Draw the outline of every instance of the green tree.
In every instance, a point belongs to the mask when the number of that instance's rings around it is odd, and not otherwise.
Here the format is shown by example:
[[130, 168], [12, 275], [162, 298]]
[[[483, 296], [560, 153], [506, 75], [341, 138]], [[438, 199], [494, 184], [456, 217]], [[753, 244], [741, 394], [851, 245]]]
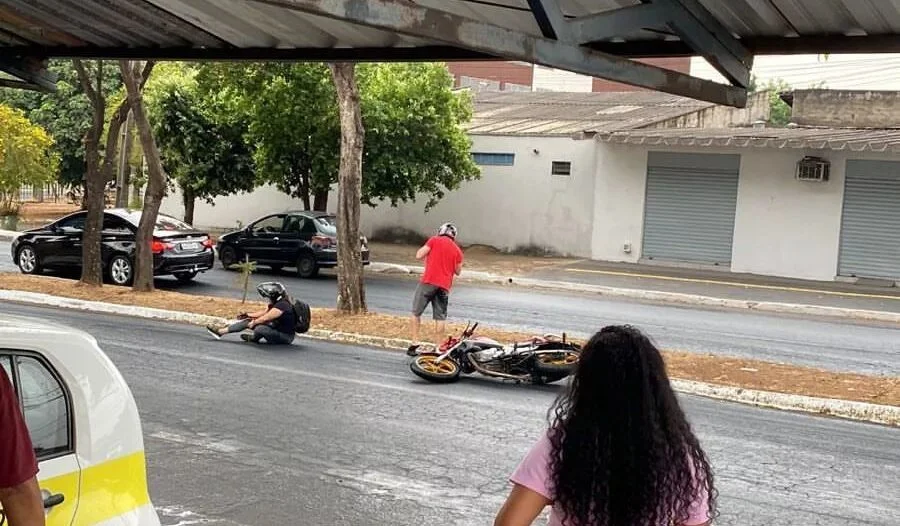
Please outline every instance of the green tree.
[[154, 123], [154, 132], [162, 157], [164, 168], [181, 190], [185, 209], [185, 221], [193, 224], [195, 200], [199, 198], [213, 205], [215, 197], [254, 190], [256, 181], [251, 150], [245, 140], [247, 128], [243, 114], [228, 111], [217, 103], [217, 99], [205, 99], [198, 96], [195, 85], [189, 81], [181, 83], [170, 83], [154, 94], [151, 112]]
[[58, 166], [58, 156], [52, 149], [53, 142], [51, 137], [43, 128], [30, 122], [22, 112], [4, 105], [0, 105], [0, 216], [16, 212], [16, 204], [20, 188], [24, 185], [41, 185], [53, 180]]
[[[471, 159], [470, 142], [462, 126], [473, 115], [469, 95], [452, 91], [452, 78], [442, 64], [360, 64], [356, 69], [366, 144], [363, 163], [362, 202], [372, 206], [383, 200], [395, 205], [413, 200], [423, 194], [427, 196], [426, 208], [430, 208], [448, 191], [458, 188], [461, 182], [479, 177], [478, 169]], [[302, 200], [306, 209], [326, 210], [329, 192], [337, 181], [340, 153], [340, 129], [334, 84], [327, 67], [319, 64], [270, 64], [232, 65], [209, 64], [201, 66], [197, 78], [200, 98], [219, 99], [232, 111], [245, 114], [249, 120], [247, 138], [255, 149], [254, 157], [260, 180], [277, 185], [280, 190]]]
[[781, 127], [785, 126], [791, 121], [792, 113], [791, 107], [781, 99], [781, 94], [792, 91], [792, 87], [787, 82], [782, 79], [772, 79], [758, 88], [762, 91], [767, 91], [769, 95], [770, 115], [769, 122], [772, 126]]
[[458, 188], [462, 182], [478, 178], [481, 173], [471, 158], [471, 141], [461, 125], [472, 118], [472, 103], [469, 94], [453, 92], [453, 79], [442, 64], [423, 63], [404, 64], [367, 64], [358, 66], [363, 122], [366, 132], [363, 165], [362, 202], [374, 207], [378, 201], [389, 201], [391, 205], [416, 200], [418, 195], [427, 195], [426, 210], [430, 208], [449, 191]]
[[320, 64], [269, 64], [242, 65], [206, 64], [200, 67], [197, 78], [199, 95], [202, 99], [214, 101], [228, 111], [245, 115], [248, 121], [247, 140], [254, 148], [254, 159], [260, 181], [274, 184], [282, 191], [303, 201], [305, 209], [325, 210], [327, 206], [328, 192], [337, 179], [339, 139], [340, 135], [334, 89], [327, 66]]
[[[59, 159], [57, 180], [65, 186], [82, 185], [85, 173], [85, 164], [84, 137], [92, 122], [92, 105], [81, 88], [78, 76], [71, 60], [50, 60], [49, 69], [58, 75], [57, 90], [51, 93], [11, 89], [0, 89], [0, 102], [24, 111], [29, 120], [43, 127], [52, 137], [54, 142], [53, 149]], [[117, 76], [113, 75], [111, 66], [101, 87], [105, 97], [111, 97], [116, 91], [121, 89], [121, 83]]]

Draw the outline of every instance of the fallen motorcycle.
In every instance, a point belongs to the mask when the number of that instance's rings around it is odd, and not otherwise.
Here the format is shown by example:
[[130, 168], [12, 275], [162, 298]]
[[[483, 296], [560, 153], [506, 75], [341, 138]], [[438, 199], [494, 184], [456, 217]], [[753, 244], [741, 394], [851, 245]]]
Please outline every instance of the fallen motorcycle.
[[461, 374], [479, 373], [489, 377], [511, 380], [521, 383], [546, 384], [562, 380], [574, 372], [580, 353], [580, 346], [566, 340], [565, 334], [559, 336], [548, 334], [527, 341], [504, 345], [490, 338], [474, 336], [478, 323], [468, 325], [459, 337], [451, 336], [435, 350], [416, 349], [410, 368], [413, 373], [426, 380], [437, 383], [447, 383], [457, 381]]

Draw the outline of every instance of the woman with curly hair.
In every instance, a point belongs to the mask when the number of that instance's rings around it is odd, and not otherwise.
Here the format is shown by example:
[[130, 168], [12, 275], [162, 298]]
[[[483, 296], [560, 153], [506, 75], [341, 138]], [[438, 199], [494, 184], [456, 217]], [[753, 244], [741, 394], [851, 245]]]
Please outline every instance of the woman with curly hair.
[[495, 526], [527, 526], [532, 524], [546, 506], [551, 506], [549, 526], [707, 526], [715, 515], [715, 494], [711, 467], [672, 390], [661, 354], [649, 339], [637, 329], [626, 326], [609, 326], [596, 333], [583, 349], [577, 370], [568, 389], [551, 408], [549, 429], [526, 456], [510, 478], [514, 486], [495, 522]]

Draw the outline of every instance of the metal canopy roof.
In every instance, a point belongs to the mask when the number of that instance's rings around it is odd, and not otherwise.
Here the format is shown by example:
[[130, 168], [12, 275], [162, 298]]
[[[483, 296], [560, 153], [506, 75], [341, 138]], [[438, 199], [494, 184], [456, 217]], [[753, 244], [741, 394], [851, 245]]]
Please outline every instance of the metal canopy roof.
[[[0, 69], [37, 86], [50, 87], [53, 80], [43, 76], [38, 62], [45, 57], [196, 59], [309, 60], [443, 60], [500, 58], [526, 61], [708, 101], [737, 106], [745, 105], [753, 54], [900, 51], [900, 3], [892, 0], [45, 0], [0, 0]], [[723, 85], [627, 60], [632, 57], [702, 55], [732, 83]]]

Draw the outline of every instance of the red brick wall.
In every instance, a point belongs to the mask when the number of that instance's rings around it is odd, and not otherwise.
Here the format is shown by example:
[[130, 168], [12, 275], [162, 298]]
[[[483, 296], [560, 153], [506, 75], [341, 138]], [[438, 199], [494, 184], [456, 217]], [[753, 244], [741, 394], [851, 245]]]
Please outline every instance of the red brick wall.
[[[640, 62], [688, 74], [690, 71], [691, 57], [675, 57], [673, 58], [663, 58], [641, 59]], [[643, 88], [639, 88], [602, 79], [594, 78], [592, 92], [622, 91], [632, 91], [643, 90]]]
[[532, 66], [504, 61], [472, 61], [470, 62], [448, 62], [448, 67], [455, 80], [455, 85], [459, 87], [459, 77], [464, 76], [495, 81], [502, 83], [509, 83], [532, 86]]
[[[455, 80], [455, 86], [459, 87], [460, 77], [463, 76], [494, 81], [502, 83], [510, 83], [528, 86], [532, 86], [533, 72], [531, 66], [513, 62], [501, 61], [470, 61], [466, 62], [448, 62], [448, 67]], [[677, 57], [675, 58], [664, 58], [642, 59], [641, 62], [689, 74], [691, 61], [690, 57]], [[614, 91], [632, 91], [642, 89], [596, 78], [593, 81], [593, 92]]]

